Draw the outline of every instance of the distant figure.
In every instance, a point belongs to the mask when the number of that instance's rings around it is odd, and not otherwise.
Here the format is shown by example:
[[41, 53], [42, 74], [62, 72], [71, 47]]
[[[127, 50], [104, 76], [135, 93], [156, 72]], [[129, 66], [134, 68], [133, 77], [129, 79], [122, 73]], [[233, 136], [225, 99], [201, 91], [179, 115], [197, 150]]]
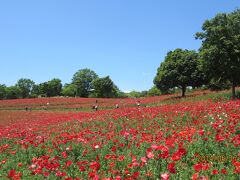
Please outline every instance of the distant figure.
[[119, 107], [118, 102], [115, 107], [116, 107], [117, 110]]
[[28, 107], [25, 107], [25, 110], [28, 111]]
[[138, 100], [136, 104], [137, 104], [137, 107], [140, 107], [140, 101]]
[[46, 106], [42, 106], [43, 110], [47, 110], [47, 107]]
[[95, 105], [95, 111], [98, 111], [98, 105]]

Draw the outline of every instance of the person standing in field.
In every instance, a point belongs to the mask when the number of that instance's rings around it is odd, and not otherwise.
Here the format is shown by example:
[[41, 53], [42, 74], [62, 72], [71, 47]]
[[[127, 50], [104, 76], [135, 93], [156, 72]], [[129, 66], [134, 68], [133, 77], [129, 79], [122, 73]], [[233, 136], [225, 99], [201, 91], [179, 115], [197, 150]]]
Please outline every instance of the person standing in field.
[[98, 104], [96, 104], [95, 107], [95, 111], [98, 111]]
[[137, 107], [140, 107], [140, 100], [138, 100], [136, 104], [137, 104]]
[[98, 112], [98, 100], [96, 100], [95, 103], [96, 103], [94, 107], [96, 112], [97, 110]]

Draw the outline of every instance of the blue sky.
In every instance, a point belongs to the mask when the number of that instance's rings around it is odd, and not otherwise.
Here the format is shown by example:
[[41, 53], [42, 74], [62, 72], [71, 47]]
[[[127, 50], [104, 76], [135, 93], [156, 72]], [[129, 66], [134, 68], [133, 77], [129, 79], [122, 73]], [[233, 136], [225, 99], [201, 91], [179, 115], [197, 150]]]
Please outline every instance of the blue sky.
[[240, 7], [240, 0], [169, 0], [166, 1], [156, 0], [40, 0], [36, 1], [30, 0], [8, 0], [4, 1], [0, 1], [0, 61], [1, 65], [0, 74], [0, 84], [14, 85], [19, 78], [29, 78], [33, 80], [37, 83], [43, 82], [54, 78], [60, 78], [64, 84], [71, 81], [73, 74], [78, 70], [84, 68], [89, 68], [93, 70], [100, 76], [104, 76], [109, 75], [118, 87], [123, 91], [132, 90], [146, 90], [152, 87], [153, 83], [153, 79], [160, 64], [164, 59], [167, 52], [176, 48], [193, 49], [197, 50], [200, 46], [201, 42], [194, 39], [194, 34], [201, 30], [201, 26], [205, 20], [213, 17], [220, 12], [230, 12]]

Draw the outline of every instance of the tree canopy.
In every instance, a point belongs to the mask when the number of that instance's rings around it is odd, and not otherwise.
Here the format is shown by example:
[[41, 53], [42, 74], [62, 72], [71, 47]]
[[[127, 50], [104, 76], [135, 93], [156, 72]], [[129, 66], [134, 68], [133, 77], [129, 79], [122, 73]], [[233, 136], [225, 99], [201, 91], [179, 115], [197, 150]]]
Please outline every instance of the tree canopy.
[[224, 13], [218, 14], [213, 18], [205, 21], [202, 27], [203, 32], [198, 32], [195, 37], [202, 40], [202, 45], [200, 49], [200, 53], [204, 61], [204, 67], [207, 71], [208, 77], [216, 79], [216, 81], [225, 81], [227, 80], [231, 82], [232, 86], [232, 94], [235, 98], [235, 88], [240, 82], [240, 22], [240, 9], [228, 14]]
[[82, 69], [75, 73], [72, 80], [72, 84], [76, 85], [77, 89], [76, 95], [82, 97], [88, 97], [90, 92], [93, 87], [92, 83], [96, 78], [97, 80], [98, 76], [95, 72], [91, 70], [86, 68], [87, 69]]
[[20, 90], [21, 95], [20, 93], [20, 95], [22, 98], [26, 98], [30, 97], [32, 89], [34, 88], [32, 87], [36, 84], [30, 79], [26, 79], [23, 78], [19, 79], [16, 85]]
[[33, 86], [33, 94], [42, 96], [49, 97], [57, 96], [61, 95], [62, 88], [62, 84], [60, 79], [55, 78], [51, 80], [46, 82], [41, 83], [38, 85]]
[[6, 85], [2, 84], [0, 84], [0, 99], [5, 99], [6, 97]]
[[62, 90], [62, 95], [65, 96], [73, 97], [76, 96], [77, 90], [77, 88], [75, 84], [65, 84]]
[[102, 97], [104, 98], [117, 97], [118, 92], [117, 94], [118, 89], [111, 79], [110, 78], [109, 76], [105, 76], [107, 77], [99, 78], [95, 79], [92, 83], [93, 85], [94, 91], [93, 93], [95, 97]]
[[198, 55], [199, 54], [194, 51], [184, 50], [180, 49], [176, 49], [176, 50], [168, 52], [167, 56], [165, 58], [164, 63], [163, 61], [157, 71], [157, 74], [154, 80], [154, 84], [163, 92], [167, 92], [170, 88], [178, 87], [182, 89], [182, 96], [185, 96], [185, 94], [187, 86], [201, 86], [204, 81], [204, 74], [201, 72], [200, 67], [200, 63]]

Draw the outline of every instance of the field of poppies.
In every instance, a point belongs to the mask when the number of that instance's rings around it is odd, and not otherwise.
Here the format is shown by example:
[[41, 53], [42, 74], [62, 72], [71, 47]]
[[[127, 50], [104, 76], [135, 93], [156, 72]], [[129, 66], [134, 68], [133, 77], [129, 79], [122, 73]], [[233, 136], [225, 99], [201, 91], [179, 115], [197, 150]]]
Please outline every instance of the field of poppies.
[[[222, 98], [210, 98], [218, 96], [208, 92], [197, 92], [182, 99], [178, 98], [173, 95], [145, 98], [141, 100], [141, 107], [136, 107], [136, 99], [99, 99], [98, 102], [105, 108], [95, 111], [87, 108], [97, 99], [65, 98], [55, 98], [0, 101], [0, 179], [62, 179], [69, 180], [90, 179], [99, 180], [146, 179], [192, 179], [196, 180], [219, 179], [239, 179], [240, 175], [240, 100], [226, 100]], [[39, 108], [46, 103], [50, 103], [50, 108], [46, 110]], [[76, 111], [75, 107], [88, 107], [83, 111]], [[32, 110], [25, 111], [24, 106], [33, 106]], [[119, 109], [114, 108], [115, 102], [121, 105]], [[55, 106], [59, 106], [56, 111]]]

